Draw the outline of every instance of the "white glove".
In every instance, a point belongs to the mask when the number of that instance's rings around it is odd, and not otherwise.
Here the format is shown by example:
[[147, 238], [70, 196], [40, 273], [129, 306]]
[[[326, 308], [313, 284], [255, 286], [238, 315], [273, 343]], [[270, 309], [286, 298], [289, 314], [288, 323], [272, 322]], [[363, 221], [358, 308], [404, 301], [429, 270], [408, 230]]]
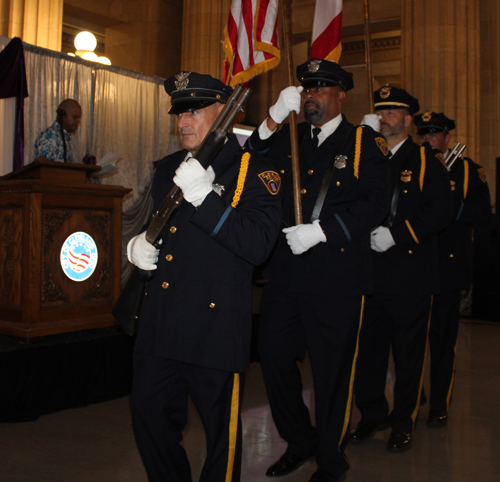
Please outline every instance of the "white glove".
[[371, 127], [374, 131], [379, 132], [380, 130], [380, 116], [377, 114], [366, 114], [363, 118], [361, 122], [362, 125], [367, 125]]
[[380, 252], [384, 252], [396, 244], [393, 238], [389, 228], [380, 226], [372, 231], [370, 239], [371, 248], [375, 251]]
[[312, 224], [302, 224], [286, 228], [282, 230], [286, 234], [287, 242], [290, 247], [294, 255], [299, 255], [306, 251], [320, 242], [326, 242], [326, 237], [319, 223], [319, 220], [315, 220]]
[[127, 257], [130, 262], [141, 269], [146, 270], [153, 270], [157, 269], [156, 262], [158, 261], [159, 249], [156, 248], [145, 239], [146, 233], [145, 231], [130, 240], [127, 246]]
[[300, 93], [301, 93], [303, 89], [302, 85], [298, 87], [290, 86], [282, 90], [277, 101], [269, 110], [269, 114], [274, 121], [278, 124], [280, 124], [287, 118], [291, 111], [295, 111], [298, 115], [300, 112], [301, 102], [302, 102]]
[[215, 178], [215, 173], [210, 165], [206, 171], [195, 158], [191, 158], [182, 162], [175, 172], [175, 175], [173, 179], [174, 183], [182, 190], [184, 198], [196, 207], [200, 205], [208, 194], [213, 190], [213, 182]]

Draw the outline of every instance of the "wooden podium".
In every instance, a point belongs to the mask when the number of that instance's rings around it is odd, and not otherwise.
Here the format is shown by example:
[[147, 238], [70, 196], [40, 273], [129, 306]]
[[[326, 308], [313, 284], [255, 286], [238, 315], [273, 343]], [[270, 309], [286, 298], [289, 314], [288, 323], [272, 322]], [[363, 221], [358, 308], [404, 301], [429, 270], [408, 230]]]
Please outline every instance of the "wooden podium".
[[[55, 162], [40, 158], [27, 166], [0, 178], [0, 268], [1, 272], [0, 297], [0, 332], [28, 341], [48, 335], [116, 325], [110, 311], [120, 292], [122, 198], [132, 190], [117, 186], [94, 184], [88, 182], [92, 174], [100, 170], [100, 166]], [[75, 281], [73, 275], [88, 278]], [[73, 256], [70, 264], [68, 268], [68, 254]]]

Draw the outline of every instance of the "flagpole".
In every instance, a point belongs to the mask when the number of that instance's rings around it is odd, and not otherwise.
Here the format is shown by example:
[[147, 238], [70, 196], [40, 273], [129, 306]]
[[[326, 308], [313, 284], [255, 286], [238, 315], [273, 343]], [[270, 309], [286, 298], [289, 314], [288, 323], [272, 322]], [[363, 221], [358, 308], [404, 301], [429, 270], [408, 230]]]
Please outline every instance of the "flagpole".
[[364, 0], [364, 8], [365, 18], [364, 23], [365, 45], [365, 59], [367, 67], [368, 87], [369, 102], [370, 108], [370, 112], [374, 113], [373, 86], [372, 61], [371, 36], [370, 14], [369, 11], [369, 0]]
[[[293, 200], [295, 219], [296, 225], [302, 224], [302, 210], [300, 180], [299, 155], [297, 123], [297, 115], [295, 111], [292, 111], [289, 116], [291, 147], [293, 190]], [[282, 4], [282, 12], [283, 18], [282, 20], [284, 44], [287, 61], [287, 81], [290, 86], [295, 84], [294, 80], [292, 47], [291, 42], [291, 13], [290, 4], [291, 0], [284, 0]]]

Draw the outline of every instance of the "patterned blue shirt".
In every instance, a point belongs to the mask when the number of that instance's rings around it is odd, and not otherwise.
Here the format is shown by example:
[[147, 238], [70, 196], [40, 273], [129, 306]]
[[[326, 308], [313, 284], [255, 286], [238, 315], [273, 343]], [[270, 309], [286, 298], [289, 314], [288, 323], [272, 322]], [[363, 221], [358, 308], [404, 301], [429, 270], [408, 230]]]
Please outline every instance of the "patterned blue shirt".
[[[35, 158], [42, 157], [48, 158], [50, 160], [64, 162], [64, 147], [62, 137], [60, 124], [55, 121], [52, 125], [43, 131], [41, 133], [36, 140], [34, 145], [35, 151]], [[66, 142], [67, 156], [67, 162], [72, 162], [71, 135], [64, 129], [64, 134]]]

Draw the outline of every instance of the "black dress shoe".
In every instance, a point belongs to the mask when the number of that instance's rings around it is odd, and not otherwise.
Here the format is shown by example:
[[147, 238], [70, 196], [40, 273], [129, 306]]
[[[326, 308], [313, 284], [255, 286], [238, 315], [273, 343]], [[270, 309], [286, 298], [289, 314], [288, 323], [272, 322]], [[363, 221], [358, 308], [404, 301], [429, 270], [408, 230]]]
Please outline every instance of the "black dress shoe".
[[392, 451], [397, 451], [399, 452], [407, 450], [411, 448], [412, 441], [411, 438], [412, 437], [410, 433], [399, 430], [393, 430], [390, 436], [387, 444], [387, 448]]
[[292, 454], [287, 451], [280, 457], [280, 459], [269, 467], [266, 473], [266, 476], [273, 477], [277, 477], [286, 475], [294, 471], [306, 462], [311, 459], [315, 457], [315, 455], [311, 454], [306, 457]]
[[429, 427], [436, 428], [441, 428], [446, 426], [447, 425], [448, 417], [448, 413], [445, 411], [434, 411], [430, 410], [428, 415], [427, 424]]
[[363, 442], [370, 438], [378, 431], [383, 430], [388, 427], [388, 424], [384, 422], [380, 422], [366, 421], [361, 420], [355, 429], [351, 431], [350, 436], [350, 441], [355, 442]]
[[344, 472], [340, 477], [336, 477], [324, 471], [318, 470], [311, 477], [309, 481], [310, 482], [339, 482], [345, 480], [346, 476]]

